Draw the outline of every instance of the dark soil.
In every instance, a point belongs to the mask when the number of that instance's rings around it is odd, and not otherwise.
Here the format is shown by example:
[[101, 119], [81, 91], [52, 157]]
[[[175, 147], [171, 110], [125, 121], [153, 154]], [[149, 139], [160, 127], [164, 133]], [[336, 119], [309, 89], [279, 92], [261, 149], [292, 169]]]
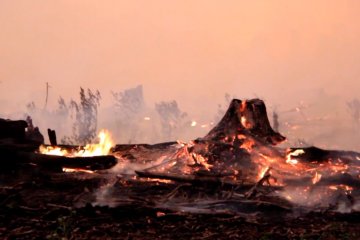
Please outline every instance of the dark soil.
[[[176, 183], [170, 184], [141, 181], [125, 181], [121, 179], [115, 183], [119, 188], [118, 194], [131, 195], [130, 201], [119, 201], [116, 207], [100, 206], [94, 206], [95, 198], [94, 193], [103, 185], [110, 183], [106, 174], [64, 173], [49, 172], [32, 167], [28, 167], [15, 170], [8, 169], [0, 174], [0, 239], [7, 239], [360, 239], [360, 213], [343, 214], [330, 212], [320, 213], [310, 213], [300, 218], [284, 219], [274, 217], [270, 220], [256, 221], [251, 222], [240, 216], [229, 214], [193, 214], [181, 212], [162, 210], [151, 205], [159, 195], [168, 194], [176, 187]], [[143, 198], [136, 199], [134, 192]]]

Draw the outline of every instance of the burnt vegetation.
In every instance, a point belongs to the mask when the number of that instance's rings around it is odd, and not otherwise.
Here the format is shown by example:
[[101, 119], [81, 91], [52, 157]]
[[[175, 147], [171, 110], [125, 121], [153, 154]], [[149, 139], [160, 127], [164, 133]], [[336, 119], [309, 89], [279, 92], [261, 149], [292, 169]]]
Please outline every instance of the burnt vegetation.
[[[62, 140], [63, 143], [68, 144], [77, 144], [84, 145], [88, 143], [93, 142], [97, 134], [98, 114], [98, 108], [100, 104], [101, 96], [99, 91], [97, 89], [94, 93], [91, 89], [84, 90], [83, 88], [80, 88], [80, 98], [79, 102], [72, 100], [70, 101], [68, 109], [71, 119], [73, 119], [72, 130], [72, 136], [65, 136]], [[59, 104], [59, 110], [65, 111], [66, 106], [60, 97]]]
[[[282, 117], [285, 113], [273, 112], [273, 128], [270, 123], [265, 103], [258, 99], [246, 100], [230, 99], [227, 94], [224, 101], [230, 103], [226, 111], [220, 105], [216, 124], [203, 136], [187, 142], [168, 141], [151, 145], [132, 143], [140, 134], [141, 122], [156, 119], [159, 123], [160, 139], [175, 139], [178, 133], [191, 126], [190, 116], [182, 111], [176, 101], [165, 101], [157, 103], [150, 111], [145, 102], [142, 86], [112, 93], [116, 111], [114, 116], [121, 129], [128, 129], [128, 141], [113, 147], [109, 156], [85, 157], [51, 156], [37, 153], [37, 149], [43, 141], [34, 141], [28, 134], [37, 130], [30, 118], [26, 121], [0, 121], [0, 154], [4, 158], [0, 176], [0, 237], [7, 239], [87, 239], [91, 238], [156, 239], [192, 238], [199, 239], [359, 239], [359, 220], [358, 203], [360, 192], [359, 165], [360, 154], [352, 151], [327, 150], [315, 147], [294, 146], [289, 149], [276, 146], [286, 139], [278, 130], [286, 127]], [[63, 121], [71, 119], [72, 133], [63, 139], [68, 145], [60, 147], [73, 151], [79, 151], [78, 145], [93, 142], [98, 129], [99, 111], [101, 96], [99, 92], [81, 88], [79, 101], [59, 99], [57, 109], [53, 112], [43, 109], [41, 114], [55, 114]], [[350, 103], [349, 111], [353, 119], [357, 119], [356, 103]], [[40, 112], [33, 102], [28, 109], [29, 113]], [[64, 168], [74, 168], [75, 172], [65, 172]], [[306, 203], [301, 202], [301, 194], [305, 195]]]

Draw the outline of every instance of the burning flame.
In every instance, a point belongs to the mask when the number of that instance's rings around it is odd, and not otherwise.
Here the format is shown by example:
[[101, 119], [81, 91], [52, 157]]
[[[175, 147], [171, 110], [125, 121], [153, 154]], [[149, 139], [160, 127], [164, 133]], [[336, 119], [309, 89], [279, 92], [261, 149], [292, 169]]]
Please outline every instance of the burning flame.
[[246, 105], [247, 105], [246, 101], [243, 101], [241, 102], [240, 111], [241, 114], [240, 121], [243, 127], [244, 127], [247, 129], [253, 128], [252, 127], [251, 121], [250, 123], [247, 118], [243, 115], [246, 109]]
[[291, 158], [294, 157], [301, 155], [305, 153], [304, 150], [300, 149], [298, 149], [292, 152], [291, 151], [289, 152], [288, 153], [286, 157], [286, 163], [293, 165], [296, 165], [298, 162], [298, 160]]
[[114, 144], [111, 138], [110, 133], [106, 130], [101, 130], [99, 134], [98, 133], [99, 143], [95, 144], [88, 144], [84, 147], [77, 150], [73, 150], [64, 149], [60, 147], [56, 146], [47, 146], [41, 145], [39, 149], [39, 152], [43, 154], [52, 155], [71, 157], [83, 157], [96, 156], [107, 155], [109, 154], [111, 149]]

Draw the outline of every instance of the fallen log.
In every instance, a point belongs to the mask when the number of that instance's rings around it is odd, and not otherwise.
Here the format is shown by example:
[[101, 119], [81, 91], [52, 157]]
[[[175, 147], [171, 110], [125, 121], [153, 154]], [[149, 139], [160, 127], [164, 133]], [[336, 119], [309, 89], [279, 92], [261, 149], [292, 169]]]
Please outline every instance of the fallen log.
[[[203, 176], [195, 175], [178, 175], [167, 173], [159, 173], [144, 171], [135, 171], [135, 172], [139, 177], [144, 178], [148, 178], [170, 180], [180, 182], [195, 184], [199, 185], [212, 184], [224, 186], [240, 187], [246, 189], [253, 188], [254, 184], [244, 181], [239, 181], [231, 180], [220, 177]], [[283, 187], [275, 186], [256, 186], [259, 188], [264, 188], [276, 190], [281, 190], [282, 188]]]
[[117, 163], [117, 159], [111, 155], [100, 156], [82, 157], [70, 157], [50, 155], [36, 153], [26, 152], [19, 152], [17, 155], [17, 161], [20, 163], [28, 163], [35, 164], [41, 167], [52, 169], [61, 169], [65, 167], [68, 168], [80, 168], [93, 170], [97, 170], [108, 169], [112, 167]]

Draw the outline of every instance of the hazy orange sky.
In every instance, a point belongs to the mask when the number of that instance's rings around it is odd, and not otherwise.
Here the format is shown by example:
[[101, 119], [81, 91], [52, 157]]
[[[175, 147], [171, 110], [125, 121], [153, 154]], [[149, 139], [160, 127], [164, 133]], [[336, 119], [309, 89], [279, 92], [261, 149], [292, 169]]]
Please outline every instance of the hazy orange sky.
[[105, 102], [110, 100], [110, 90], [117, 91], [143, 84], [146, 98], [150, 103], [162, 100], [176, 99], [183, 108], [190, 111], [203, 106], [199, 101], [208, 102], [210, 107], [222, 101], [225, 91], [241, 98], [259, 96], [277, 104], [282, 98], [288, 101], [298, 101], [312, 89], [326, 88], [327, 93], [341, 95], [345, 98], [359, 96], [360, 83], [360, 0], [291, 1], [287, 0], [241, 1], [180, 0], [106, 1], [80, 0], [58, 1], [36, 0], [0, 0], [0, 107], [4, 112], [10, 106], [19, 108], [32, 99], [41, 107], [44, 102], [46, 81], [51, 84], [50, 103], [55, 104], [59, 95], [69, 98], [77, 96], [80, 86], [99, 89], [105, 97]]

